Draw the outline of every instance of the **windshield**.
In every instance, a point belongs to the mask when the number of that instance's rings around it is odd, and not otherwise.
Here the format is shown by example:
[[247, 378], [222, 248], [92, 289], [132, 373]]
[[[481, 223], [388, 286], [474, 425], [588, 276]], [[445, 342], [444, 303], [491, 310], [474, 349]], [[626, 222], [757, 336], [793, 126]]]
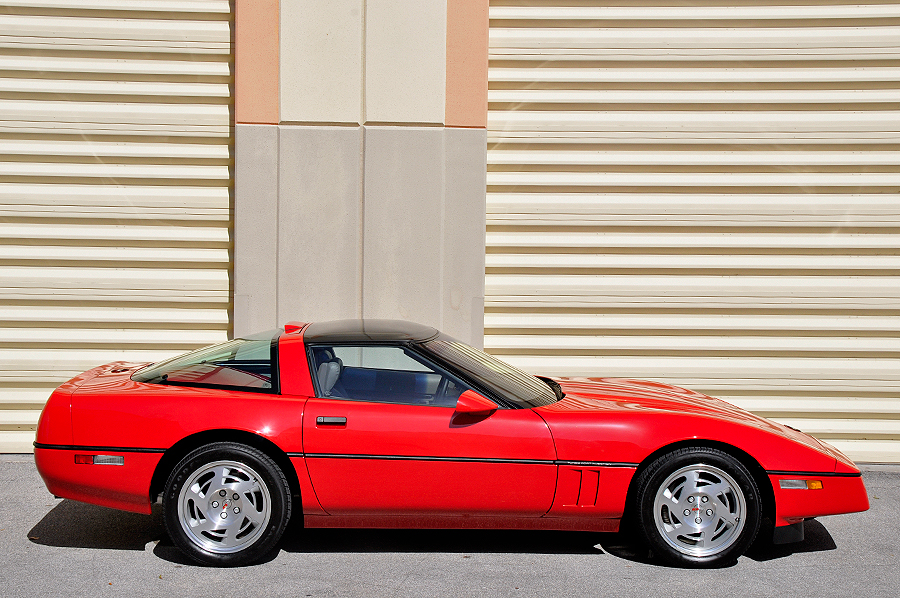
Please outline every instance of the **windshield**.
[[274, 330], [267, 332], [236, 339], [196, 350], [144, 368], [132, 375], [132, 380], [154, 384], [224, 388], [261, 392], [277, 392], [277, 339], [282, 330]]
[[528, 374], [473, 347], [443, 335], [436, 339], [422, 343], [422, 347], [457, 368], [501, 397], [505, 398], [524, 408], [543, 406], [556, 402], [559, 398], [558, 394], [547, 382]]

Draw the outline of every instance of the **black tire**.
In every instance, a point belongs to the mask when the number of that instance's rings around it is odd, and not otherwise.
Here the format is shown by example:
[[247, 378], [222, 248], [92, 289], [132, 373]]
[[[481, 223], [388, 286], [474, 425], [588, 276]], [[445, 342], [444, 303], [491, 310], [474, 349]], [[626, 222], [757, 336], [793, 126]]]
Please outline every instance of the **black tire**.
[[290, 488], [284, 473], [270, 457], [255, 448], [235, 443], [220, 442], [206, 445], [191, 452], [173, 469], [166, 484], [162, 502], [165, 526], [173, 543], [189, 557], [200, 563], [218, 566], [237, 566], [253, 563], [272, 551], [280, 539], [290, 519], [292, 506]]
[[652, 552], [667, 563], [684, 567], [712, 567], [734, 562], [752, 544], [759, 530], [761, 514], [760, 492], [752, 476], [742, 463], [727, 453], [713, 448], [681, 448], [657, 458], [639, 476], [636, 482], [635, 520]]

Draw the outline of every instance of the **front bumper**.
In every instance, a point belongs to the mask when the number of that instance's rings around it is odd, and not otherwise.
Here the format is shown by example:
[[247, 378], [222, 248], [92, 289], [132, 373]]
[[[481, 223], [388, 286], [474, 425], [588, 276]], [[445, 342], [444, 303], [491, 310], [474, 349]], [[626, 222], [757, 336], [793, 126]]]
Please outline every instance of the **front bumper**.
[[[870, 502], [860, 473], [808, 472], [769, 472], [769, 478], [773, 488], [775, 503], [775, 527], [794, 525], [806, 519], [821, 516], [867, 511]], [[817, 489], [782, 487], [782, 480], [798, 481], [821, 481], [821, 488]], [[799, 484], [788, 483], [787, 486], [799, 486]]]

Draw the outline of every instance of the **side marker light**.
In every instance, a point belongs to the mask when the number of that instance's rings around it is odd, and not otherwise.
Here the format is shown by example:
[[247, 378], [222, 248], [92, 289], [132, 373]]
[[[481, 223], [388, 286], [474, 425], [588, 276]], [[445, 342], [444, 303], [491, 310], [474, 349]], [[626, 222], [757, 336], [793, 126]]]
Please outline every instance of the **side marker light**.
[[75, 464], [100, 465], [124, 465], [124, 456], [104, 455], [83, 455], [75, 454]]
[[818, 480], [781, 479], [783, 480], [779, 480], [779, 484], [782, 489], [801, 489], [818, 490], [823, 488], [823, 482]]

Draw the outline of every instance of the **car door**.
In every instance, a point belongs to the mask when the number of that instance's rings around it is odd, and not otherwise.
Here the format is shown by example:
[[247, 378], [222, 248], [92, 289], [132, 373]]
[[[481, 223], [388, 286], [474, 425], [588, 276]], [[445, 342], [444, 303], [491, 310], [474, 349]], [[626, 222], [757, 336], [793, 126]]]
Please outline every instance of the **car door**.
[[[538, 517], [550, 510], [557, 478], [554, 444], [544, 420], [530, 409], [499, 409], [489, 414], [462, 417], [454, 408], [456, 397], [468, 388], [459, 379], [405, 348], [398, 347], [331, 347], [314, 360], [319, 380], [334, 383], [307, 402], [303, 420], [303, 444], [309, 475], [321, 506], [331, 515], [513, 516]], [[341, 374], [328, 376], [328, 368], [336, 360]]]

